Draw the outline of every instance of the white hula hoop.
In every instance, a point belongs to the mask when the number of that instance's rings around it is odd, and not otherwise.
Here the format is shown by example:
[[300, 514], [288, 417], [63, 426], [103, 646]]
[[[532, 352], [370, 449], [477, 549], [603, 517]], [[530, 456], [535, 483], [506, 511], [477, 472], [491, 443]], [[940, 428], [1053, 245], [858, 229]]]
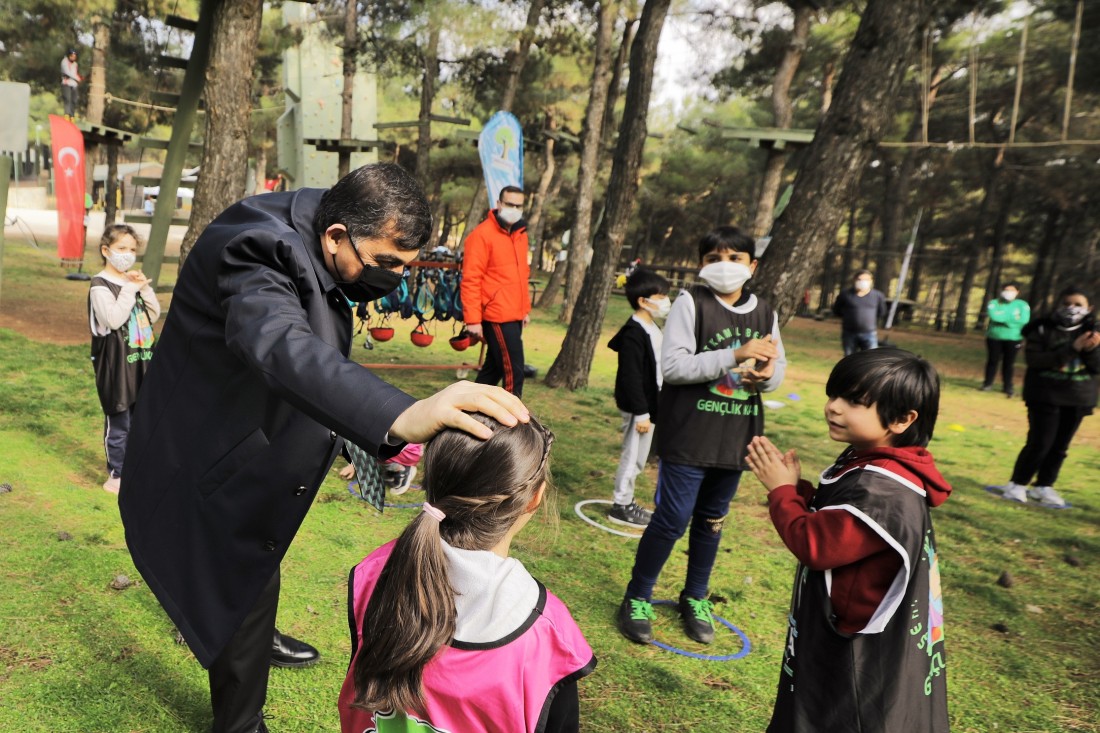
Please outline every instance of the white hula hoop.
[[589, 504], [595, 504], [612, 505], [612, 502], [608, 500], [592, 499], [593, 500], [582, 500], [575, 505], [575, 512], [582, 520], [591, 525], [609, 533], [619, 536], [635, 539], [641, 538], [643, 534], [637, 534], [620, 531], [606, 526], [595, 521], [584, 514], [581, 510], [582, 507]]

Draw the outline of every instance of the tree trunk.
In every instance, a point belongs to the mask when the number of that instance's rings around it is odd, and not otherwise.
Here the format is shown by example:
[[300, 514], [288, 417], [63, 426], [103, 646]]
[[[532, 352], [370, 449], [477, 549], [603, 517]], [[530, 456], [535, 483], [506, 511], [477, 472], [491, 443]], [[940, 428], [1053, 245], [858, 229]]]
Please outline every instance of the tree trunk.
[[[615, 108], [622, 89], [622, 78], [628, 62], [630, 49], [637, 26], [637, 19], [629, 18], [625, 20], [623, 34], [612, 69], [612, 76], [608, 86], [608, 94], [601, 129], [601, 155], [612, 148], [612, 137], [617, 127], [615, 123]], [[610, 23], [614, 25], [614, 17]], [[615, 15], [618, 16], [617, 7]]]
[[821, 111], [822, 117], [831, 108], [834, 84], [836, 76], [836, 66], [835, 62], [830, 60], [825, 64], [822, 82], [822, 102]]
[[194, 243], [208, 224], [226, 208], [246, 195], [251, 117], [253, 74], [261, 24], [263, 0], [239, 0], [217, 4], [212, 20], [209, 63], [206, 71], [204, 93], [206, 125], [203, 152], [189, 224], [180, 249], [181, 266]]
[[[352, 139], [353, 121], [353, 108], [354, 86], [358, 63], [358, 33], [357, 0], [346, 0], [344, 22], [343, 57], [343, 80], [341, 96], [341, 116], [340, 139]], [[342, 178], [350, 172], [351, 151], [341, 150], [338, 154], [338, 177]]]
[[118, 157], [119, 145], [109, 144], [106, 149], [107, 159], [107, 172], [105, 190], [105, 224], [115, 223], [117, 217], [118, 165]]
[[435, 87], [439, 72], [438, 50], [440, 35], [440, 22], [434, 13], [429, 13], [428, 41], [423, 51], [423, 61], [424, 61], [420, 99], [419, 124], [415, 176], [426, 192], [430, 187], [430, 178], [431, 121], [430, 117], [432, 104], [434, 99]]
[[111, 31], [109, 23], [103, 18], [95, 15], [92, 19], [94, 41], [88, 91], [88, 102], [86, 112], [86, 118], [92, 125], [102, 125], [104, 119], [106, 84], [106, 58], [110, 43]]
[[901, 3], [888, 0], [868, 0], [857, 33], [847, 54], [832, 105], [819, 126], [802, 164], [790, 202], [773, 227], [773, 241], [755, 276], [757, 292], [767, 292], [783, 324], [794, 314], [806, 285], [815, 273], [803, 263], [820, 262], [856, 195], [861, 174], [893, 120], [893, 110], [913, 52], [933, 9], [942, 0], [913, 0]]
[[474, 192], [471, 201], [463, 226], [463, 232], [458, 246], [455, 251], [456, 255], [460, 255], [463, 250], [466, 239], [476, 226], [479, 220], [478, 215], [483, 209], [479, 203], [484, 190], [484, 177], [478, 176], [476, 180]]
[[590, 96], [583, 127], [578, 177], [575, 217], [570, 242], [566, 276], [566, 296], [559, 318], [561, 323], [570, 323], [578, 291], [584, 280], [587, 264], [595, 183], [598, 170], [601, 139], [601, 127], [606, 106], [611, 59], [610, 52], [612, 31], [618, 5], [614, 0], [602, 0], [600, 4]]
[[606, 312], [608, 298], [639, 184], [639, 175], [647, 132], [647, 116], [652, 88], [657, 47], [671, 0], [648, 0], [643, 9], [636, 38], [631, 48], [628, 85], [622, 122], [608, 188], [606, 214], [597, 232], [593, 261], [587, 271], [582, 289], [560, 353], [547, 373], [546, 382], [551, 387], [563, 386], [574, 389], [587, 386], [590, 369]]
[[[555, 140], [550, 137], [545, 137], [544, 160], [537, 192], [531, 207], [531, 214], [527, 221], [529, 243], [535, 245], [536, 253], [541, 253], [542, 249], [541, 236], [541, 227], [546, 203], [551, 183], [556, 171], [556, 160], [554, 156]], [[547, 131], [553, 131], [556, 126], [551, 110], [547, 110], [546, 127]], [[536, 256], [533, 261], [541, 270], [541, 258]]]
[[[784, 56], [776, 70], [772, 85], [773, 125], [778, 128], [789, 130], [792, 118], [792, 106], [789, 93], [791, 84], [804, 52], [814, 11], [810, 4], [799, 0], [792, 0], [790, 4], [794, 11], [794, 24]], [[757, 201], [756, 214], [752, 231], [753, 237], [763, 237], [771, 230], [773, 213], [781, 184], [787, 156], [786, 150], [774, 144], [768, 151], [766, 164]]]
[[1007, 233], [1008, 220], [1015, 196], [1017, 178], [1013, 175], [1008, 182], [1000, 204], [994, 229], [990, 267], [985, 285], [984, 297], [981, 310], [978, 317], [977, 325], [978, 329], [984, 329], [986, 316], [985, 305], [991, 301], [996, 295], [1000, 286]]
[[[536, 225], [532, 227], [529, 236], [534, 237], [537, 243], [536, 250], [536, 260], [539, 264], [540, 269], [544, 269], [542, 263], [545, 256], [545, 234], [547, 219], [544, 206], [542, 215]], [[556, 199], [560, 192], [563, 179], [563, 168], [555, 162], [555, 165], [545, 200], [550, 201]]]
[[[877, 258], [876, 279], [879, 289], [888, 292], [892, 282], [897, 273], [901, 255], [904, 249], [903, 234], [907, 229], [902, 221], [909, 206], [912, 181], [919, 164], [927, 157], [927, 149], [911, 147], [906, 149], [901, 162], [895, 169], [891, 170], [888, 182], [884, 189], [884, 199], [882, 229], [882, 250]], [[907, 142], [918, 142], [921, 138], [923, 126], [921, 116], [915, 114], [906, 138]], [[928, 98], [929, 109], [934, 103], [941, 76], [941, 70], [937, 68], [933, 71]]]
[[1058, 227], [1062, 214], [1061, 210], [1055, 205], [1050, 205], [1047, 210], [1043, 234], [1036, 252], [1031, 287], [1027, 300], [1033, 311], [1041, 311], [1051, 294], [1052, 275], [1054, 268], [1054, 252], [1058, 238]]
[[984, 194], [976, 217], [969, 246], [966, 255], [966, 262], [955, 314], [949, 330], [955, 333], [965, 333], [967, 314], [969, 308], [970, 292], [977, 274], [981, 256], [985, 248], [984, 238], [986, 217], [990, 204], [994, 197], [1003, 159], [1003, 147], [995, 153], [986, 181]]
[[521, 75], [529, 55], [530, 48], [534, 39], [545, 0], [531, 0], [525, 26], [516, 41], [515, 47], [509, 52], [509, 68], [500, 108], [505, 111], [512, 111]]
[[[847, 235], [842, 253], [840, 270], [838, 278], [838, 291], [842, 290], [850, 284], [852, 279], [852, 264], [856, 243], [857, 217], [857, 210], [854, 203], [849, 206]], [[873, 229], [873, 218], [870, 225]]]
[[265, 145], [261, 144], [257, 149], [255, 158], [256, 176], [256, 186], [254, 190], [254, 194], [261, 194], [267, 192], [266, 185], [267, 149]]

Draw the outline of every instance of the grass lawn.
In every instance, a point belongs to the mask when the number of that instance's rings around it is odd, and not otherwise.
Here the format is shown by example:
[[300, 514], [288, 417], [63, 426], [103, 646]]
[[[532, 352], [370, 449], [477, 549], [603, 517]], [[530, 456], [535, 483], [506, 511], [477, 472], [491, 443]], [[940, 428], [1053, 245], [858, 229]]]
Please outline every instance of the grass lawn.
[[[80, 329], [86, 329], [86, 283], [64, 281], [51, 254], [9, 240], [0, 288], [0, 367], [0, 481], [13, 489], [0, 495], [0, 580], [0, 731], [206, 731], [209, 724], [206, 677], [136, 573], [127, 551], [114, 497], [103, 491], [102, 418]], [[1087, 418], [1071, 449], [1058, 487], [1074, 506], [1065, 512], [1012, 504], [983, 491], [983, 485], [1006, 481], [1027, 429], [1023, 403], [977, 390], [985, 351], [982, 338], [899, 330], [890, 339], [933, 360], [945, 380], [940, 420], [930, 449], [956, 492], [935, 513], [945, 597], [950, 712], [955, 731], [1100, 731], [1100, 417]], [[768, 521], [763, 487], [749, 475], [733, 504], [712, 584], [717, 614], [746, 632], [752, 652], [734, 661], [705, 661], [623, 641], [612, 620], [630, 570], [636, 540], [601, 532], [576, 518], [573, 505], [584, 499], [608, 499], [618, 455], [618, 415], [613, 403], [614, 354], [600, 345], [589, 389], [571, 393], [528, 380], [524, 400], [557, 434], [552, 460], [557, 491], [556, 522], [533, 522], [514, 545], [514, 554], [568, 604], [598, 655], [598, 670], [581, 683], [582, 730], [760, 731], [768, 721], [777, 681], [794, 563]], [[283, 564], [279, 628], [318, 646], [323, 660], [310, 670], [272, 670], [267, 710], [275, 733], [338, 730], [335, 702], [347, 666], [346, 574], [371, 549], [395, 536], [416, 510], [393, 507], [380, 516], [349, 494], [333, 470]], [[796, 318], [783, 330], [790, 364], [786, 381], [772, 396], [784, 406], [768, 412], [768, 434], [781, 448], [798, 447], [807, 476], [821, 471], [843, 447], [829, 441], [821, 416], [825, 380], [839, 353], [838, 324]], [[357, 335], [353, 357], [362, 362], [457, 364], [477, 353], [456, 354], [446, 346], [451, 324], [438, 324], [436, 344], [419, 350], [407, 340], [412, 323], [398, 323], [396, 338], [368, 353]], [[545, 375], [565, 332], [549, 313], [537, 313], [525, 338], [529, 361]], [[658, 638], [697, 654], [736, 655], [741, 649], [739, 638], [720, 629], [715, 643], [706, 648], [685, 640], [671, 609], [658, 609]], [[454, 371], [386, 371], [382, 375], [415, 395], [425, 396], [454, 378]], [[657, 598], [676, 598], [686, 565], [686, 540], [676, 547], [658, 585]], [[27, 329], [35, 300], [76, 326]], [[629, 312], [619, 295], [605, 325], [605, 342]], [[652, 502], [655, 469], [640, 480], [639, 500]], [[137, 582], [123, 591], [110, 586], [119, 573]], [[1007, 570], [1011, 587], [996, 583]], [[415, 490], [400, 500], [420, 500]]]

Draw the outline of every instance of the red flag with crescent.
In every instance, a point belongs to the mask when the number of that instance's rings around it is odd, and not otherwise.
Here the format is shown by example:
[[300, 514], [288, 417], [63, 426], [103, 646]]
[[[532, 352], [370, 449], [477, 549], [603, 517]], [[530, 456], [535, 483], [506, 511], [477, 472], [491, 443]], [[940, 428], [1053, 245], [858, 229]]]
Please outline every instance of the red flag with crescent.
[[85, 212], [85, 158], [83, 136], [74, 123], [60, 116], [49, 114], [55, 191], [58, 217], [58, 255], [63, 264], [81, 264], [83, 259], [85, 242], [84, 220]]

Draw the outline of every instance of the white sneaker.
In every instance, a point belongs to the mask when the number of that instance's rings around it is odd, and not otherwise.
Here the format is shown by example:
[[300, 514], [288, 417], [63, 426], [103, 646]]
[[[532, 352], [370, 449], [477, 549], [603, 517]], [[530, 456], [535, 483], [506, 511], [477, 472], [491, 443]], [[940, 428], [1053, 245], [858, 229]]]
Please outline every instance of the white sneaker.
[[1063, 497], [1050, 486], [1036, 486], [1027, 490], [1028, 497], [1044, 506], [1055, 508], [1062, 508], [1066, 506], [1066, 502]]
[[1005, 485], [1000, 487], [1003, 498], [1021, 503], [1027, 503], [1028, 497], [1028, 492], [1025, 486], [1010, 481]]
[[402, 481], [399, 485], [392, 489], [391, 493], [395, 495], [399, 495], [404, 493], [409, 490], [416, 475], [418, 469], [414, 466], [410, 466], [405, 468]]

